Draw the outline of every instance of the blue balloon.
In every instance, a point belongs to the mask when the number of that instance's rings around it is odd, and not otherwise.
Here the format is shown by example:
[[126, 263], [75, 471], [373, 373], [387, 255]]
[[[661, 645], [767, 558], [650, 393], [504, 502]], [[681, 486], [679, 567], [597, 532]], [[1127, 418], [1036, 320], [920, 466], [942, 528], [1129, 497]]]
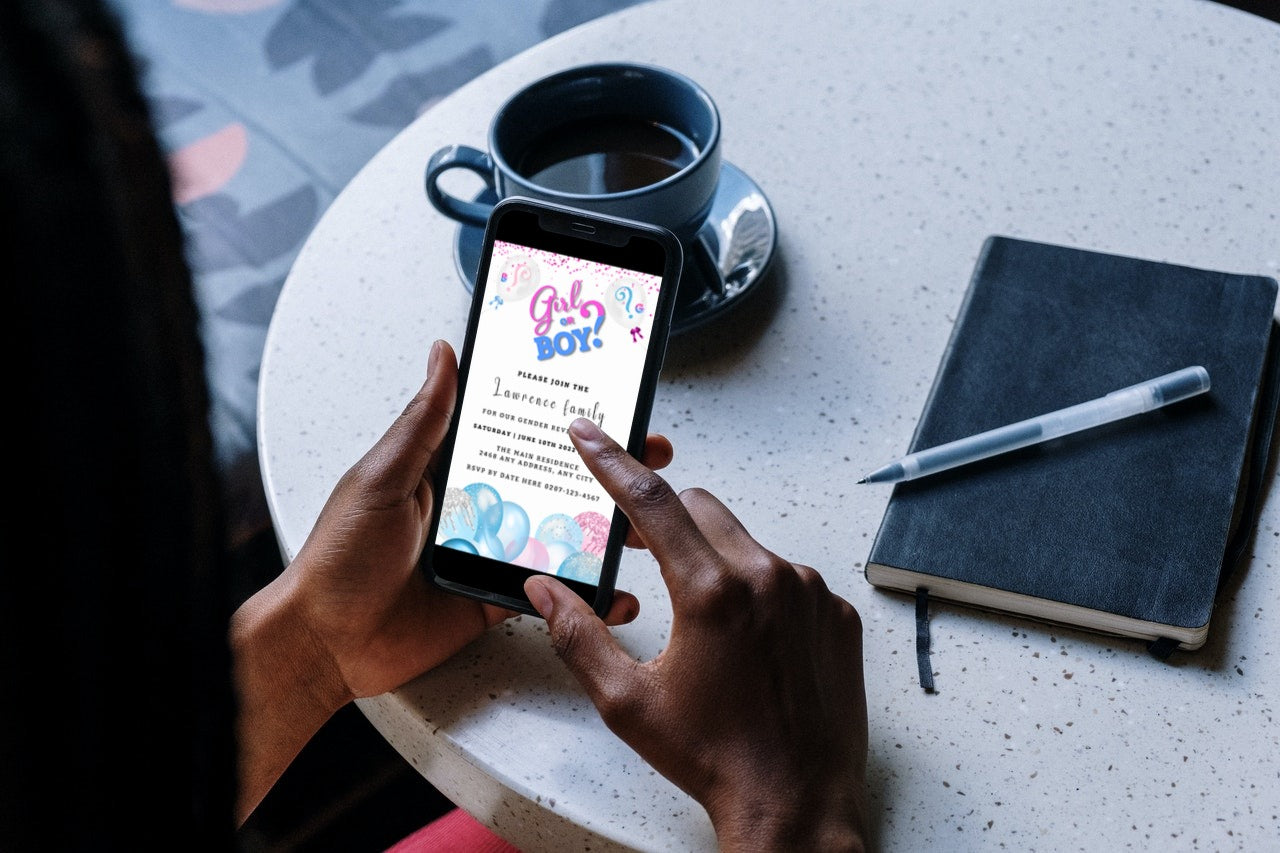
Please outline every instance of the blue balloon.
[[477, 541], [481, 541], [484, 533], [496, 533], [502, 522], [502, 499], [495, 488], [485, 483], [474, 483], [465, 487], [464, 491], [471, 497], [475, 504], [477, 511], [477, 522], [475, 531]]
[[477, 537], [477, 545], [478, 549], [477, 553], [481, 556], [501, 561], [506, 561], [504, 546], [494, 533], [490, 532], [485, 532]]
[[520, 505], [513, 502], [507, 501], [502, 504], [502, 517], [499, 528], [496, 532], [496, 538], [502, 543], [506, 561], [514, 560], [524, 549], [529, 539], [530, 525], [528, 515]]
[[452, 538], [442, 543], [442, 547], [446, 547], [473, 554], [478, 554], [476, 547], [470, 540], [461, 538]]
[[592, 584], [598, 583], [602, 566], [601, 558], [589, 552], [579, 552], [569, 557], [562, 562], [556, 572], [557, 576], [564, 578]]
[[536, 537], [545, 544], [555, 541], [560, 541], [569, 544], [575, 551], [581, 549], [583, 541], [583, 531], [575, 519], [570, 516], [560, 513], [547, 516], [538, 526]]
[[553, 540], [544, 543], [548, 556], [548, 566], [546, 571], [553, 574], [557, 573], [560, 565], [569, 557], [578, 552], [576, 548], [567, 543], [557, 540]]

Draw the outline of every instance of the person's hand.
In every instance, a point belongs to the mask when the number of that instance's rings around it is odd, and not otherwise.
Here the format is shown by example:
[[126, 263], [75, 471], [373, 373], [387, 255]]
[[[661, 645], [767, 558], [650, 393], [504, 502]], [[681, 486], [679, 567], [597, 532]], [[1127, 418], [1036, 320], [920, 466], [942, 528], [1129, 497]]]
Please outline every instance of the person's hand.
[[[451, 656], [485, 630], [515, 613], [438, 590], [415, 568], [430, 528], [434, 486], [440, 452], [456, 402], [457, 364], [452, 348], [442, 340], [432, 347], [426, 383], [383, 437], [339, 480], [302, 549], [288, 571], [305, 590], [312, 632], [327, 646], [351, 697], [375, 695], [395, 688]], [[619, 625], [635, 618], [640, 605], [632, 594], [618, 590], [606, 621]], [[659, 468], [671, 462], [671, 443], [662, 436], [649, 436], [645, 462]]]
[[[457, 396], [457, 363], [452, 348], [441, 340], [432, 347], [426, 382], [379, 441], [340, 478], [298, 554], [281, 575], [242, 606], [233, 618], [232, 637], [241, 707], [242, 818], [329, 716], [352, 699], [390, 691], [443, 661], [512, 612], [447, 593], [433, 586], [416, 566], [430, 529], [434, 483]], [[618, 590], [605, 621], [620, 625], [636, 617], [640, 605], [632, 594]], [[669, 440], [650, 435], [644, 456], [652, 467], [666, 466], [673, 456]]]
[[704, 490], [688, 490], [677, 496], [663, 478], [627, 454], [592, 423], [579, 418], [569, 431], [585, 463], [629, 517], [637, 540], [655, 555], [672, 598], [673, 617], [668, 646], [648, 663], [632, 660], [582, 600], [550, 576], [534, 576], [525, 583], [527, 595], [547, 621], [555, 649], [594, 701], [606, 724], [657, 770], [706, 807], [723, 849], [860, 849], [863, 843], [867, 722], [862, 670], [861, 621], [853, 606], [830, 591], [816, 570], [788, 562], [759, 545], [724, 505]]

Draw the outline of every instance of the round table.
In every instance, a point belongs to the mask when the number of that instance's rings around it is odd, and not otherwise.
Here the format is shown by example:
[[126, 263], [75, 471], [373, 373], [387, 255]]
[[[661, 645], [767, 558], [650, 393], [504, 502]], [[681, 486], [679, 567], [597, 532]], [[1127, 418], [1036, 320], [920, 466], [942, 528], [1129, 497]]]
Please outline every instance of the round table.
[[[887, 850], [1136, 847], [1259, 849], [1280, 837], [1280, 728], [1274, 720], [1279, 692], [1280, 508], [1274, 494], [1263, 509], [1252, 555], [1223, 594], [1206, 648], [1162, 664], [1136, 643], [939, 605], [932, 620], [939, 694], [925, 695], [916, 682], [912, 600], [870, 588], [862, 569], [891, 489], [854, 482], [906, 448], [984, 237], [996, 233], [1196, 266], [1275, 276], [1280, 268], [1280, 25], [1210, 2], [879, 0], [739, 0], [730, 7], [691, 0], [657, 0], [576, 28], [502, 64], [428, 110], [373, 159], [329, 208], [300, 254], [280, 296], [263, 355], [258, 415], [261, 464], [279, 542], [287, 557], [297, 553], [337, 477], [381, 435], [422, 381], [430, 341], [442, 336], [460, 347], [469, 297], [454, 269], [455, 224], [429, 206], [421, 186], [428, 155], [450, 142], [483, 146], [490, 115], [511, 92], [538, 76], [578, 63], [624, 59], [667, 65], [703, 83], [722, 109], [724, 157], [754, 179], [771, 201], [780, 231], [775, 261], [755, 294], [733, 313], [672, 341], [651, 424], [672, 438], [677, 456], [667, 475], [676, 487], [703, 485], [721, 497], [768, 548], [813, 566], [863, 614], [870, 731], [869, 786], [875, 844]], [[552, 651], [541, 620], [522, 617], [498, 627], [430, 674], [358, 705], [392, 745], [446, 795], [524, 850], [713, 849], [715, 840], [702, 809], [613, 737]], [[663, 648], [671, 611], [652, 558], [628, 552], [619, 581], [643, 600], [642, 616], [615, 634], [640, 658]]]

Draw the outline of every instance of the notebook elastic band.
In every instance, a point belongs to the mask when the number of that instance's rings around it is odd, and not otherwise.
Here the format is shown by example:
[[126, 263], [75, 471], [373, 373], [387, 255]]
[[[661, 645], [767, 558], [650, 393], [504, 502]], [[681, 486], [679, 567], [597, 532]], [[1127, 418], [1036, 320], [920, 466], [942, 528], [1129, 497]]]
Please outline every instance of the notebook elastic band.
[[1149, 653], [1158, 660], [1165, 661], [1169, 658], [1172, 652], [1178, 645], [1178, 641], [1167, 637], [1162, 637], [1150, 642], [1147, 648]]
[[916, 651], [920, 685], [928, 693], [934, 692], [934, 684], [930, 652], [930, 640], [928, 610], [928, 589], [921, 587], [916, 590]]

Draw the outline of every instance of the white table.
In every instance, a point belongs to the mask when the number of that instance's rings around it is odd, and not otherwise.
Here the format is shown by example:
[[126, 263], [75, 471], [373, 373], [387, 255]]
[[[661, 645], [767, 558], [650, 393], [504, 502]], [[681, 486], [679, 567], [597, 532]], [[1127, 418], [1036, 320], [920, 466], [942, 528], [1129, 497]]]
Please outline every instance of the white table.
[[[890, 488], [853, 485], [863, 473], [906, 448], [982, 240], [991, 232], [1244, 273], [1280, 273], [1280, 26], [1207, 1], [867, 0], [740, 0], [732, 5], [660, 0], [579, 27], [501, 65], [426, 112], [368, 164], [325, 214], [288, 277], [269, 331], [260, 381], [259, 438], [263, 473], [282, 550], [296, 554], [337, 477], [375, 441], [421, 382], [430, 341], [442, 336], [460, 346], [468, 297], [453, 269], [454, 224], [429, 207], [421, 187], [427, 156], [447, 142], [483, 146], [489, 117], [505, 96], [537, 76], [577, 63], [622, 58], [667, 65], [702, 82], [722, 108], [725, 158], [756, 179], [775, 207], [781, 238], [769, 288], [724, 321], [673, 342], [651, 425], [675, 441], [674, 485], [704, 485], [723, 498], [767, 547], [813, 566], [864, 614], [870, 729], [869, 785], [877, 839], [883, 849], [1273, 849], [1280, 841], [1280, 654], [1280, 496], [1266, 501], [1252, 555], [1223, 596], [1207, 648], [1160, 664], [1136, 644], [938, 605], [932, 617], [939, 695], [925, 696], [916, 683], [912, 601], [871, 589], [861, 572]], [[448, 663], [398, 691], [359, 704], [387, 740], [449, 797], [525, 850], [712, 848], [714, 839], [702, 810], [613, 737], [551, 651], [541, 621], [525, 618], [496, 629]], [[662, 648], [670, 612], [652, 559], [628, 553], [619, 580], [643, 600], [642, 617], [616, 634], [640, 657]]]

